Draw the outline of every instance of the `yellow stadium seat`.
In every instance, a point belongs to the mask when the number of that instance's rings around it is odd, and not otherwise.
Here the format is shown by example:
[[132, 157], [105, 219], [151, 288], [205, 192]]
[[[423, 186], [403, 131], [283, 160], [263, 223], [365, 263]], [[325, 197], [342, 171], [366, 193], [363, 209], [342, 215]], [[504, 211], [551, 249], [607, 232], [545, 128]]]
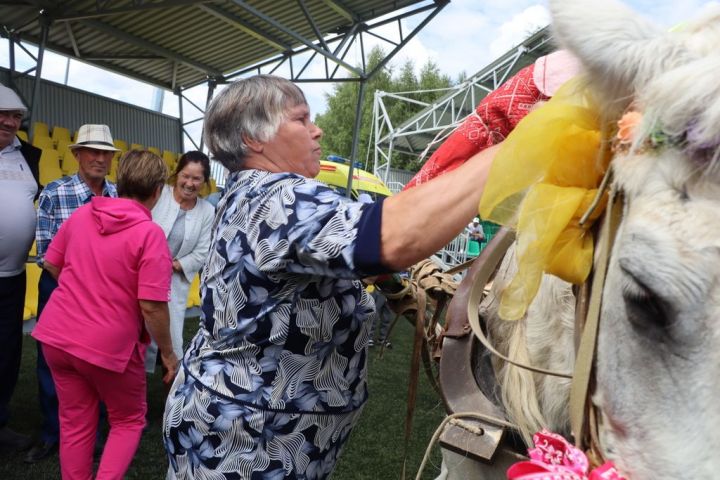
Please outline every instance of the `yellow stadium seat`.
[[50, 137], [49, 128], [48, 130], [48, 125], [42, 122], [34, 122], [32, 130], [33, 132], [33, 143], [36, 137]]
[[72, 141], [68, 139], [62, 139], [57, 142], [56, 146], [56, 150], [60, 153], [60, 156], [61, 160], [64, 156], [64, 153], [69, 145], [70, 145]]
[[147, 147], [147, 150], [159, 156], [161, 156], [161, 154], [160, 150], [156, 147]]
[[49, 136], [44, 136], [34, 135], [32, 144], [36, 147], [43, 149], [56, 149], [52, 140]]
[[200, 189], [198, 193], [200, 197], [204, 198], [208, 196], [211, 192], [211, 188], [210, 184], [206, 182], [202, 184], [202, 188]]
[[59, 147], [60, 140], [67, 144], [71, 143], [70, 131], [66, 128], [58, 126], [54, 126], [52, 130], [52, 135], [51, 137], [56, 147]]
[[59, 167], [48, 166], [46, 167], [40, 166], [39, 171], [39, 180], [41, 185], [46, 186], [51, 182], [60, 178], [63, 177], [63, 170]]
[[28, 136], [27, 132], [23, 130], [19, 130], [17, 133], [17, 136], [22, 140], [26, 142], [28, 142]]
[[121, 150], [121, 152], [126, 152], [128, 149], [128, 144], [124, 140], [116, 139], [113, 141], [115, 147]]
[[61, 169], [65, 175], [72, 175], [78, 171], [79, 165], [75, 157], [72, 153], [68, 147], [63, 158]]
[[162, 154], [162, 158], [166, 161], [166, 163], [169, 161], [173, 163], [174, 163], [178, 160], [178, 155], [174, 152], [166, 150], [163, 150]]
[[59, 152], [54, 149], [43, 149], [39, 162], [39, 168], [41, 169], [45, 167], [52, 167], [60, 169], [60, 163]]
[[200, 189], [199, 194], [202, 197], [207, 197], [209, 194], [214, 193], [218, 191], [217, 187], [216, 182], [213, 178], [210, 178], [208, 182], [208, 183], [203, 184], [202, 188]]
[[201, 306], [200, 288], [199, 275], [196, 275], [193, 280], [190, 287], [188, 297], [187, 304], [187, 308], [197, 307]]
[[29, 252], [29, 256], [36, 256], [37, 254], [37, 247], [35, 239], [32, 244]]
[[144, 146], [142, 144], [132, 143], [129, 148], [131, 150], [143, 150], [144, 148]]
[[38, 265], [34, 263], [28, 263], [26, 266], [26, 276], [27, 274], [26, 287], [25, 305], [24, 314], [24, 320], [29, 320], [37, 315], [38, 295], [38, 284], [41, 271]]
[[107, 176], [108, 179], [113, 182], [116, 182], [117, 169], [119, 164], [119, 156], [117, 157], [113, 157], [111, 164], [110, 170]]
[[165, 163], [167, 167], [169, 176], [172, 176], [175, 172], [175, 168], [176, 164], [167, 160], [165, 160]]

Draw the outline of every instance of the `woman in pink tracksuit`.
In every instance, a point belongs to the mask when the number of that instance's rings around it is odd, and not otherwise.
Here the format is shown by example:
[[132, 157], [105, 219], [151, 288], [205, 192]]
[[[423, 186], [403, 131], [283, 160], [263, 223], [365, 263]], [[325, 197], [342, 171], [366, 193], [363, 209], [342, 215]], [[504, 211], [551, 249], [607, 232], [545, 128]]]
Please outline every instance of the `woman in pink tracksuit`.
[[48, 248], [44, 266], [60, 281], [32, 334], [41, 343], [58, 392], [60, 421], [60, 460], [63, 479], [92, 479], [92, 458], [100, 401], [106, 405], [110, 429], [97, 474], [97, 479], [121, 479], [128, 468], [138, 446], [145, 423], [146, 391], [144, 365], [145, 348], [150, 339], [148, 331], [160, 347], [163, 364], [169, 369], [164, 381], [171, 381], [177, 369], [177, 359], [173, 351], [168, 328], [168, 302], [172, 269], [166, 240], [162, 230], [152, 220], [150, 210], [157, 201], [167, 176], [167, 170], [161, 158], [147, 151], [130, 151], [121, 159], [117, 175], [118, 198], [93, 197], [90, 203], [80, 208], [64, 223]]

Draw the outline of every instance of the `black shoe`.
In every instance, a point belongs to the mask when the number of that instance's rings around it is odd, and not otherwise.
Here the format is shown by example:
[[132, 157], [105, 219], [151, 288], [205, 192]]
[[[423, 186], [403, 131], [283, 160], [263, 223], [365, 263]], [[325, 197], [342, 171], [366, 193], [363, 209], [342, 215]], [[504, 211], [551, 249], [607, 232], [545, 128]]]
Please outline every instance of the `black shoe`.
[[7, 427], [2, 427], [0, 430], [0, 449], [4, 451], [21, 452], [30, 448], [33, 444], [32, 437], [18, 433]]
[[368, 342], [368, 347], [374, 347], [375, 345], [373, 340], [371, 338]]
[[389, 341], [385, 341], [383, 345], [385, 349], [392, 349], [392, 343]]
[[58, 442], [49, 442], [41, 441], [33, 446], [27, 453], [24, 458], [24, 462], [29, 464], [33, 464], [38, 462], [48, 457], [55, 455], [58, 451]]

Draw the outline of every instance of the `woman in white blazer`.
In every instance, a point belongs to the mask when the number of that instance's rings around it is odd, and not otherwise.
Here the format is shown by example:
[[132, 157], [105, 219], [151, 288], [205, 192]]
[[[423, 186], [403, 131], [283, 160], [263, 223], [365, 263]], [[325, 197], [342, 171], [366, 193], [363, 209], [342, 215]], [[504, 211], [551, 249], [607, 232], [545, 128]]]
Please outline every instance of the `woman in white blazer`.
[[[173, 273], [169, 306], [170, 316], [170, 327], [173, 349], [178, 358], [182, 358], [183, 350], [183, 329], [188, 293], [192, 280], [203, 265], [209, 250], [212, 224], [214, 217], [214, 209], [212, 205], [198, 196], [203, 185], [209, 181], [210, 175], [209, 158], [199, 151], [190, 151], [181, 156], [171, 180], [172, 185], [166, 185], [158, 202], [152, 210], [153, 220], [160, 225], [167, 239], [173, 261]], [[154, 342], [147, 348], [146, 359], [146, 372], [154, 372], [157, 355], [157, 347]]]

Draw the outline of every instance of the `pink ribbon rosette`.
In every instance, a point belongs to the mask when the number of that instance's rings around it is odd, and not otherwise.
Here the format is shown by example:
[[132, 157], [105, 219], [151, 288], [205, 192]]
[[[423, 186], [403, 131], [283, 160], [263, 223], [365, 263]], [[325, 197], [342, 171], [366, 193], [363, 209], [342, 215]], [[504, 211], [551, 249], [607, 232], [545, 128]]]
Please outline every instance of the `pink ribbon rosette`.
[[528, 451], [530, 460], [517, 463], [511, 466], [507, 472], [507, 480], [627, 480], [617, 471], [612, 463], [608, 462], [588, 473], [589, 467], [588, 459], [583, 452], [567, 442], [562, 436], [544, 430], [532, 436], [535, 447]]

